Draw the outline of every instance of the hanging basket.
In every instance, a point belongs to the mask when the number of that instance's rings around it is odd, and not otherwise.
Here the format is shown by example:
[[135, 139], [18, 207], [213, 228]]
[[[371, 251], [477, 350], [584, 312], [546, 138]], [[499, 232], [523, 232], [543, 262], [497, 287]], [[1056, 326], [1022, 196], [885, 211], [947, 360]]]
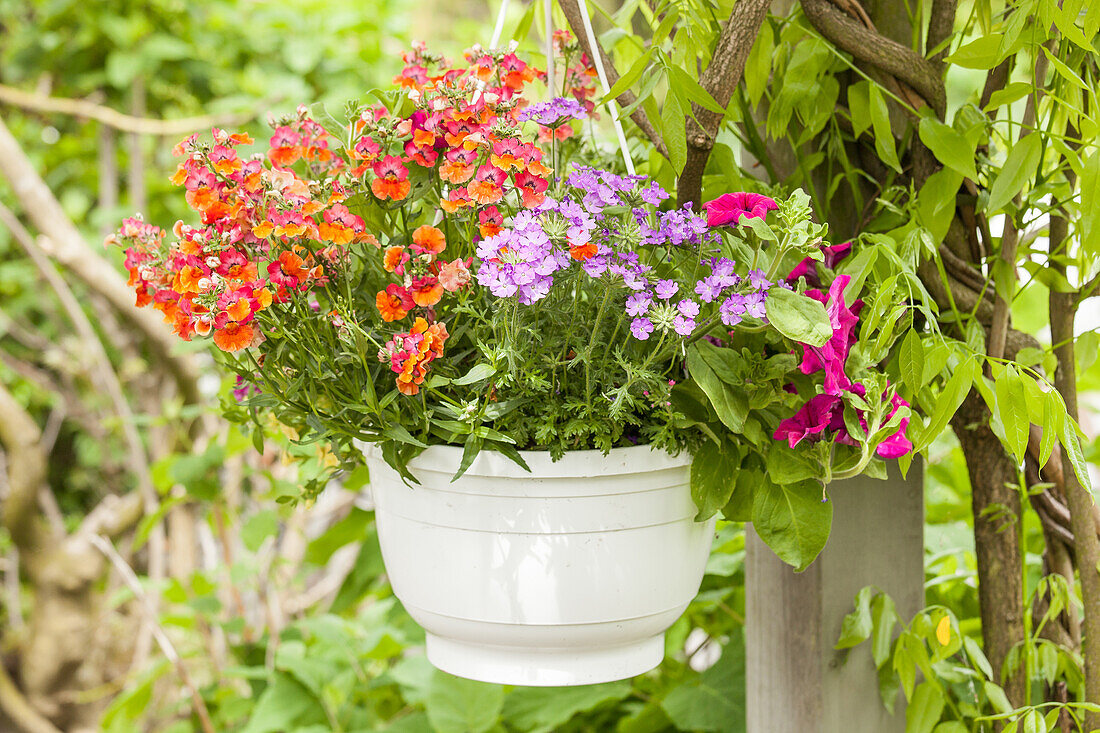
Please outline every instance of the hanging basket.
[[698, 591], [712, 541], [715, 519], [697, 524], [689, 487], [690, 455], [670, 456], [643, 446], [614, 449], [606, 456], [598, 451], [576, 451], [553, 463], [546, 452], [522, 452], [531, 474], [498, 453], [481, 452], [461, 479], [451, 483], [462, 456], [461, 448], [434, 445], [408, 466], [421, 485], [408, 486], [372, 449], [367, 450], [379, 540], [392, 588], [410, 615], [426, 630], [427, 657], [436, 668], [463, 677], [497, 683], [546, 686], [589, 684], [631, 677], [654, 668], [664, 657], [664, 632], [682, 613]]

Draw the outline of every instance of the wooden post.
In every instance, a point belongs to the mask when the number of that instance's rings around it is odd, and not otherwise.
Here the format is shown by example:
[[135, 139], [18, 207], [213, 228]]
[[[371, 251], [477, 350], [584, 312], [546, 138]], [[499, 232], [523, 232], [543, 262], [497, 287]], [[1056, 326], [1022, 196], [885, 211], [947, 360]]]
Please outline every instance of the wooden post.
[[829, 493], [834, 504], [832, 533], [822, 554], [801, 575], [777, 558], [748, 526], [747, 531], [746, 585], [747, 733], [849, 733], [853, 731], [905, 732], [904, 697], [899, 695], [894, 716], [887, 712], [880, 699], [876, 672], [868, 642], [846, 652], [833, 649], [840, 635], [843, 617], [853, 609], [854, 597], [863, 586], [873, 585], [889, 594], [896, 603], [899, 616], [907, 621], [924, 606], [923, 574], [923, 491], [921, 465], [916, 461], [904, 480], [893, 465], [889, 481], [861, 477], [832, 484]]

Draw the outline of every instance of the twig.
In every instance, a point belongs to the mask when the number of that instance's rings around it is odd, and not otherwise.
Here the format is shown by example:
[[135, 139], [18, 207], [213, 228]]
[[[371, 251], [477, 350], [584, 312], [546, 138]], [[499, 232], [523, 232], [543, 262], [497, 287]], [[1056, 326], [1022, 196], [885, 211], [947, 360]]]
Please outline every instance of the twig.
[[155, 619], [156, 614], [135, 572], [118, 553], [110, 542], [98, 534], [91, 534], [87, 539], [106, 556], [119, 573], [136, 598], [140, 601], [146, 612], [153, 620], [153, 631], [154, 637], [165, 656], [176, 669], [183, 684], [190, 694], [195, 711], [198, 716], [204, 733], [216, 733], [208, 710], [181, 658], [161, 625]]
[[208, 115], [167, 120], [152, 119], [124, 114], [108, 107], [84, 100], [53, 97], [28, 92], [0, 83], [0, 102], [27, 110], [46, 113], [56, 113], [95, 120], [120, 131], [144, 135], [177, 136], [208, 129], [214, 126], [233, 126], [255, 120], [256, 112], [248, 112], [220, 115]]

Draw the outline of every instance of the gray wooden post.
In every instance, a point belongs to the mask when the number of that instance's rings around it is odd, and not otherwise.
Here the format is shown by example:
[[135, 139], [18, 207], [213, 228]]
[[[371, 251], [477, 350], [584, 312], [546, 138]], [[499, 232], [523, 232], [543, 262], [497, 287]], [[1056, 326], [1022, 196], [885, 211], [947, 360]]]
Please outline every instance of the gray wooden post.
[[746, 593], [747, 733], [903, 733], [905, 729], [904, 698], [900, 695], [894, 716], [889, 715], [880, 701], [875, 667], [867, 643], [844, 653], [833, 649], [846, 614], [852, 610], [854, 596], [864, 586], [875, 585], [895, 600], [899, 616], [907, 622], [924, 604], [923, 577], [923, 498], [921, 466], [916, 461], [904, 480], [892, 465], [890, 481], [880, 481], [864, 477], [833, 483], [829, 493], [834, 504], [832, 533], [823, 552], [807, 570], [800, 574], [781, 562], [747, 526]]

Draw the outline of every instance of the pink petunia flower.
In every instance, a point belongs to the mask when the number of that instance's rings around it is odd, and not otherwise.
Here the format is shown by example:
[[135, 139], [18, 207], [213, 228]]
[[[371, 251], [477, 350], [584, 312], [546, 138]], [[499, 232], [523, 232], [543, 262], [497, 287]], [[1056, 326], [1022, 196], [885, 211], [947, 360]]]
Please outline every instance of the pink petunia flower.
[[787, 440], [789, 447], [793, 448], [805, 439], [813, 442], [821, 438], [824, 430], [843, 431], [846, 437], [843, 420], [843, 404], [840, 397], [832, 394], [817, 394], [807, 402], [791, 417], [781, 421], [773, 436], [775, 440]]
[[764, 219], [768, 211], [777, 209], [778, 205], [772, 198], [758, 194], [745, 192], [725, 193], [718, 198], [704, 204], [707, 214], [707, 225], [712, 228], [726, 225], [730, 223], [739, 224], [742, 218], [757, 218]]
[[[789, 282], [794, 283], [801, 277], [806, 277], [807, 283], [815, 287], [820, 287], [821, 283], [817, 268], [817, 261], [808, 257], [799, 262], [786, 278]], [[835, 270], [837, 264], [847, 257], [852, 247], [851, 241], [840, 244], [833, 245], [822, 248], [824, 259], [822, 263], [831, 270]]]
[[851, 386], [851, 381], [844, 371], [844, 365], [856, 336], [853, 328], [858, 322], [858, 314], [864, 302], [857, 299], [850, 309], [844, 302], [843, 292], [851, 279], [849, 275], [841, 275], [834, 280], [830, 287], [827, 295], [816, 289], [806, 291], [806, 295], [825, 304], [827, 314], [833, 329], [833, 335], [822, 347], [814, 347], [803, 343], [804, 353], [800, 369], [803, 374], [811, 374], [821, 369], [825, 370], [825, 393], [837, 395]]

